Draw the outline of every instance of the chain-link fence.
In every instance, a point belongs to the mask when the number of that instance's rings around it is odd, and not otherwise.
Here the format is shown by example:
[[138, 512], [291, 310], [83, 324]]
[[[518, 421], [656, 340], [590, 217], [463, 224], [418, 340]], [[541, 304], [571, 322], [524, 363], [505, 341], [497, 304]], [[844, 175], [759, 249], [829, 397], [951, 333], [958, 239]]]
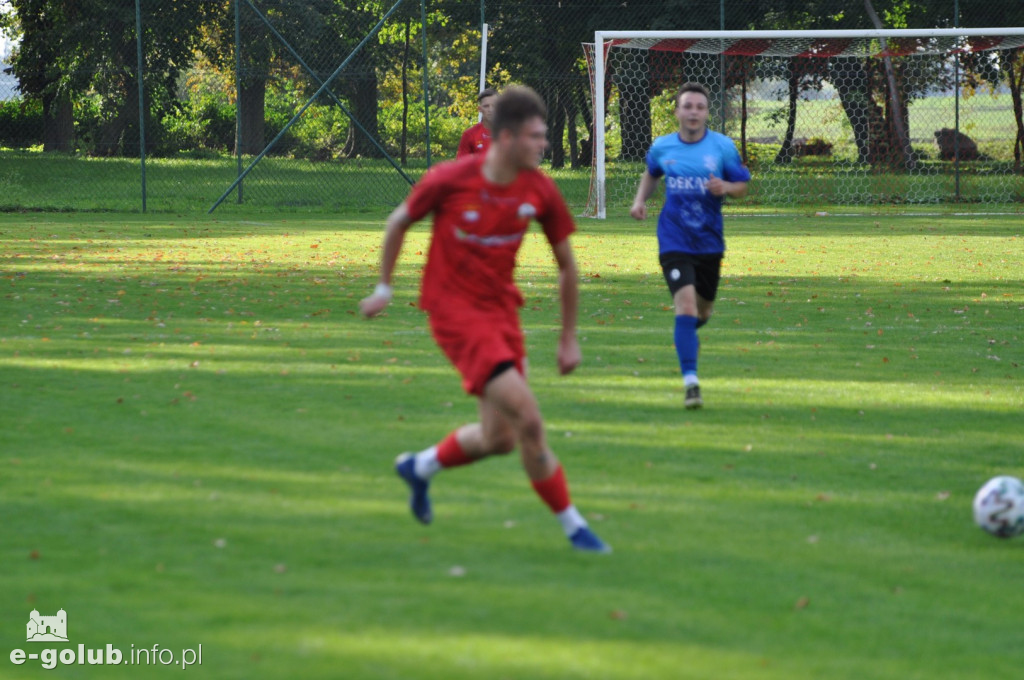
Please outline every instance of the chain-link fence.
[[[1017, 1], [904, 3], [891, 0], [852, 3], [835, 0], [781, 3], [764, 0], [547, 1], [372, 0], [356, 3], [333, 0], [81, 0], [9, 0], [0, 3], [0, 209], [29, 209], [223, 211], [238, 206], [269, 210], [377, 210], [395, 205], [429, 164], [453, 157], [462, 131], [477, 121], [476, 100], [484, 61], [486, 85], [497, 88], [516, 81], [536, 88], [549, 104], [550, 150], [545, 164], [575, 210], [584, 211], [590, 193], [594, 147], [594, 109], [583, 43], [592, 42], [595, 30], [869, 29], [875, 25], [869, 6], [887, 27], [1024, 26], [1024, 4]], [[741, 63], [751, 78], [737, 78], [736, 63], [712, 60], [700, 75], [735, 101], [757, 111], [757, 133], [743, 133], [738, 105], [723, 107], [724, 127], [742, 145], [756, 174], [783, 168], [792, 175], [846, 182], [826, 151], [830, 133], [855, 124], [841, 102], [830, 108], [821, 104], [821, 88], [841, 88], [826, 70], [801, 74], [777, 56], [772, 63], [751, 58]], [[944, 113], [925, 123], [909, 118], [914, 153], [937, 177], [984, 172], [978, 158], [946, 157], [933, 132], [946, 128], [971, 138], [985, 158], [1002, 160], [1011, 188], [998, 194], [999, 203], [1024, 203], [1020, 172], [1022, 52], [996, 49], [997, 59], [958, 70], [955, 85], [945, 65], [923, 73], [895, 70], [940, 111], [978, 111], [962, 122]], [[603, 150], [609, 164], [633, 162], [651, 141], [665, 112], [632, 112], [654, 122], [623, 142], [617, 98], [603, 124], [613, 142]], [[893, 166], [863, 155], [850, 161], [874, 181], [856, 201], [857, 189], [842, 194], [842, 202], [879, 205], [878, 191], [892, 186]], [[666, 71], [639, 81], [646, 102], [658, 102], [668, 81], [684, 76], [658, 55], [643, 57], [637, 69]], [[884, 70], [878, 65], [861, 69], [864, 96], [889, 119]], [[753, 194], [760, 210], [792, 204], [794, 192]], [[629, 203], [630, 179], [617, 199], [620, 211]], [[819, 192], [822, 207], [839, 200], [838, 194]], [[480, 49], [486, 25], [487, 50]]]

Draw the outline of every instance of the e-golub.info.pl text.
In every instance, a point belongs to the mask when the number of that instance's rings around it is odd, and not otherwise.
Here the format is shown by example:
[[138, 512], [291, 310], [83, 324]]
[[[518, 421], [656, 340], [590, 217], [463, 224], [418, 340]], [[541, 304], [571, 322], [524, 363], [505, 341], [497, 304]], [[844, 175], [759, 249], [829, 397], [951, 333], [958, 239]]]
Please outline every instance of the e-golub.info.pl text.
[[16, 665], [39, 661], [43, 669], [54, 669], [58, 664], [67, 665], [158, 665], [179, 667], [183, 669], [202, 664], [202, 644], [196, 649], [183, 649], [179, 654], [168, 648], [161, 648], [158, 644], [151, 647], [138, 647], [133, 645], [125, 652], [108, 644], [103, 648], [86, 648], [84, 644], [78, 644], [77, 648], [71, 647], [60, 649], [50, 648], [28, 652], [22, 649], [13, 649], [10, 655], [10, 661]]

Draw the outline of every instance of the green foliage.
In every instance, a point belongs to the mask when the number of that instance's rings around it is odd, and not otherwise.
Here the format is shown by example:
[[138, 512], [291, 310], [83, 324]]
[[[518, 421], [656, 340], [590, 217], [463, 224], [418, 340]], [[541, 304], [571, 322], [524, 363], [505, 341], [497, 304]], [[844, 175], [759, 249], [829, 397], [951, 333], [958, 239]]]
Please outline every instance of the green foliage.
[[230, 152], [234, 148], [235, 124], [234, 88], [227, 75], [201, 58], [181, 76], [176, 88], [175, 102], [159, 121], [164, 133], [164, 154], [171, 155], [184, 151], [201, 153], [207, 151]]
[[[449, 158], [454, 157], [461, 135], [466, 128], [475, 123], [475, 119], [468, 119], [451, 115], [448, 108], [434, 105], [430, 107], [430, 125], [431, 153]], [[411, 102], [408, 112], [408, 125], [407, 138], [408, 150], [411, 155], [421, 157], [425, 155], [426, 145], [426, 124], [423, 107], [420, 102]], [[391, 151], [397, 154], [398, 150], [397, 144], [401, 139], [403, 107], [401, 101], [391, 103], [383, 103], [380, 113], [383, 139], [388, 140]]]
[[882, 11], [883, 22], [885, 27], [895, 29], [904, 28], [908, 28], [908, 21], [915, 7], [911, 0], [897, 0], [891, 3], [891, 7]]
[[0, 101], [0, 146], [15, 148], [26, 148], [42, 143], [43, 119], [42, 103], [38, 100], [19, 98], [4, 101]]
[[101, 133], [101, 127], [103, 120], [102, 99], [96, 96], [82, 98], [75, 102], [75, 129], [76, 147], [78, 152], [90, 156], [96, 148], [96, 139]]
[[765, 165], [773, 163], [779, 150], [779, 145], [771, 144], [747, 142], [745, 147], [746, 153], [746, 163], [752, 169], [756, 169]]
[[338, 107], [331, 105], [312, 105], [293, 127], [295, 140], [290, 151], [293, 157], [314, 160], [327, 160], [342, 155], [350, 124], [349, 118]]
[[232, 151], [235, 132], [235, 107], [213, 98], [188, 100], [184, 105], [176, 106], [160, 121], [165, 131], [165, 153], [174, 153], [180, 151], [209, 150], [227, 152]]

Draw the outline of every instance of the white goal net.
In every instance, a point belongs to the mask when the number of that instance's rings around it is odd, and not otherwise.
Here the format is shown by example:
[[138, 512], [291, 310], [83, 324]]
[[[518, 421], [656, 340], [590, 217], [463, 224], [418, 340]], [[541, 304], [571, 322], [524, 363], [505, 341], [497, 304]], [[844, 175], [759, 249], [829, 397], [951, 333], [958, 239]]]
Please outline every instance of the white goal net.
[[892, 205], [903, 211], [975, 204], [1015, 211], [1024, 210], [1024, 128], [1020, 94], [1024, 79], [1024, 28], [922, 30], [687, 32], [599, 31], [585, 48], [590, 69], [594, 118], [592, 182], [586, 213], [591, 216], [626, 215], [643, 168], [644, 156], [654, 138], [679, 129], [673, 114], [674, 96], [680, 84], [696, 80], [711, 91], [709, 126], [732, 137], [754, 176], [744, 205], [765, 211], [797, 206], [875, 210]]

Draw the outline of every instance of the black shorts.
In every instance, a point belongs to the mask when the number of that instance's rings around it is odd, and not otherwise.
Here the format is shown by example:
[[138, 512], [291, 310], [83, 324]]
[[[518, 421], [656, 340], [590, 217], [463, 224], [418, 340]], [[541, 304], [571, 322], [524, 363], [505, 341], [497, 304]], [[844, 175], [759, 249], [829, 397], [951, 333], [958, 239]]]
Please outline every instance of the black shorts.
[[668, 252], [660, 255], [660, 261], [666, 282], [672, 295], [687, 285], [694, 285], [697, 294], [702, 298], [710, 302], [715, 300], [720, 277], [721, 262], [723, 258], [723, 253], [709, 254], [690, 254], [678, 252]]

